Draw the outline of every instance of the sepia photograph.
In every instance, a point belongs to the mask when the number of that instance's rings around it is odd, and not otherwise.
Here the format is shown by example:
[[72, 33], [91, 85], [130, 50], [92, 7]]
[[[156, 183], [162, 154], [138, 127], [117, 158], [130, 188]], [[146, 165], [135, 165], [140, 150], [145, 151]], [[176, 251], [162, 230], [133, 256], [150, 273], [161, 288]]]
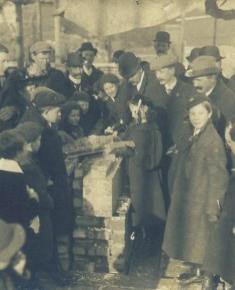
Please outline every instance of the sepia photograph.
[[235, 290], [235, 0], [0, 0], [0, 290]]

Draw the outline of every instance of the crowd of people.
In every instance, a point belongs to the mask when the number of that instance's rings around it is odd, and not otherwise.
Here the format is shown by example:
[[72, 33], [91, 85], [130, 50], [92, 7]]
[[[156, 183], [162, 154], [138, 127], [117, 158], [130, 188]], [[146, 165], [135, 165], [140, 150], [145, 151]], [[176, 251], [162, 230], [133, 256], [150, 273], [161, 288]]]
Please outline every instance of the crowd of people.
[[115, 153], [124, 157], [131, 201], [132, 223], [131, 239], [157, 237], [163, 229], [162, 249], [171, 258], [180, 260], [188, 265], [188, 271], [178, 277], [179, 282], [185, 285], [201, 281], [203, 290], [214, 290], [223, 279], [235, 288], [235, 211], [234, 165], [235, 147], [235, 77], [225, 78], [222, 71], [220, 50], [215, 46], [193, 48], [188, 58], [188, 67], [181, 64], [171, 46], [170, 35], [164, 31], [158, 31], [154, 40], [156, 55], [151, 62], [143, 61], [131, 51], [118, 50], [113, 55], [113, 62], [117, 65], [118, 75], [104, 72], [93, 65], [98, 50], [89, 42], [84, 42], [78, 50], [68, 54], [64, 73], [51, 65], [52, 48], [47, 42], [39, 41], [30, 47], [30, 63], [22, 69], [9, 66], [9, 51], [4, 45], [0, 45], [0, 279], [1, 289], [45, 289], [37, 278], [40, 271], [44, 271], [57, 284], [64, 286], [72, 282], [73, 277], [61, 267], [58, 251], [58, 240], [70, 238], [73, 226], [73, 192], [68, 180], [62, 146], [83, 137], [95, 135], [112, 135], [118, 140], [131, 140], [136, 145]]

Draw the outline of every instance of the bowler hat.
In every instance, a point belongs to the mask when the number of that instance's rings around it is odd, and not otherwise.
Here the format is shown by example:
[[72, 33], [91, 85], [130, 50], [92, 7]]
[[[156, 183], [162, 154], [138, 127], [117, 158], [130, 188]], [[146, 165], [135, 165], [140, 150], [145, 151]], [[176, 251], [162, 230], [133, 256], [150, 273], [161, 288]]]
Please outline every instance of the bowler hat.
[[200, 56], [200, 54], [201, 48], [195, 47], [197, 48], [193, 48], [190, 53], [190, 55], [185, 58], [190, 62], [191, 62], [196, 59], [196, 58]]
[[47, 107], [57, 107], [63, 104], [66, 100], [64, 96], [46, 87], [38, 87], [34, 90], [33, 95], [33, 101], [36, 106], [36, 107], [40, 108]]
[[192, 97], [191, 97], [188, 99], [187, 108], [189, 110], [193, 107], [198, 105], [204, 102], [206, 102], [210, 103], [210, 99], [203, 94], [199, 93], [195, 91], [195, 92]]
[[215, 57], [216, 61], [219, 61], [224, 58], [220, 54], [219, 48], [216, 46], [205, 46], [201, 48], [200, 53], [201, 56], [211, 56]]
[[191, 67], [189, 71], [187, 71], [187, 76], [192, 78], [197, 77], [211, 75], [216, 75], [220, 73], [220, 71], [216, 64], [215, 58], [211, 56], [199, 56], [191, 63]]
[[165, 42], [170, 44], [171, 43], [170, 38], [170, 34], [168, 32], [164, 31], [158, 31], [156, 34], [156, 36], [154, 40], [154, 41], [161, 42]]
[[90, 42], [84, 42], [79, 49], [80, 52], [87, 51], [92, 51], [96, 54], [97, 53], [97, 49], [93, 47], [92, 43]]
[[6, 221], [0, 220], [0, 261], [9, 264], [14, 255], [21, 249], [25, 242], [25, 234], [24, 230], [22, 226], [18, 224], [12, 224], [4, 222]]
[[169, 51], [168, 52], [168, 53], [155, 58], [154, 59], [151, 63], [151, 69], [157, 71], [155, 70], [159, 70], [163, 68], [175, 65], [178, 61], [177, 57], [173, 52]]
[[72, 52], [68, 54], [66, 63], [68, 67], [82, 67], [83, 65], [84, 60], [80, 53], [76, 52]]
[[127, 79], [131, 77], [136, 74], [136, 73], [140, 67], [140, 62], [139, 58], [136, 57], [134, 53], [130, 52], [124, 52], [120, 57], [118, 61], [118, 66], [119, 72], [121, 76]]
[[100, 79], [99, 84], [100, 82], [100, 87], [103, 88], [104, 84], [107, 83], [119, 84], [120, 80], [119, 79], [116, 75], [109, 73], [105, 74], [104, 73]]
[[48, 42], [44, 41], [39, 41], [35, 43], [30, 47], [30, 53], [32, 53], [36, 54], [42, 52], [50, 52], [52, 51], [52, 47], [51, 46]]
[[31, 143], [35, 141], [39, 136], [41, 136], [43, 129], [40, 125], [34, 122], [23, 122], [25, 123], [21, 123], [13, 130], [17, 131], [15, 132], [21, 135], [27, 143]]
[[113, 63], [114, 62], [116, 62], [117, 64], [119, 57], [120, 59], [120, 56], [126, 51], [122, 50], [118, 50], [114, 51], [114, 52], [112, 56]]
[[9, 51], [7, 47], [0, 43], [0, 54], [1, 52], [8, 53], [9, 53]]

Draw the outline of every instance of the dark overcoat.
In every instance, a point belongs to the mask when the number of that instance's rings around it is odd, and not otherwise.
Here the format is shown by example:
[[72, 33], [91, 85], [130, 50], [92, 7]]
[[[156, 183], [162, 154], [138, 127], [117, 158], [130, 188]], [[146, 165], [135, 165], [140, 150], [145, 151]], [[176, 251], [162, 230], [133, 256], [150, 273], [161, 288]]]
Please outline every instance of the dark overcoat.
[[31, 106], [25, 113], [20, 122], [25, 122], [30, 121], [38, 123], [43, 126], [43, 130], [41, 140], [41, 144], [40, 149], [37, 155], [40, 167], [43, 173], [47, 179], [52, 185], [50, 188], [50, 193], [53, 198], [55, 207], [53, 217], [55, 230], [58, 235], [63, 235], [71, 232], [72, 219], [72, 202], [71, 193], [68, 186], [68, 180], [62, 148], [62, 141], [56, 129], [49, 126], [39, 113], [35, 107]]
[[172, 164], [175, 172], [174, 177], [171, 181], [171, 202], [166, 225], [163, 246], [163, 250], [167, 253], [169, 257], [197, 264], [202, 264], [204, 259], [210, 231], [211, 227], [209, 220], [209, 216], [213, 216], [218, 214], [218, 201], [222, 204], [227, 186], [228, 176], [226, 168], [226, 159], [224, 146], [222, 141], [211, 122], [209, 122], [205, 128], [197, 135], [192, 138], [188, 145], [180, 152]]
[[159, 130], [155, 123], [145, 123], [138, 125], [132, 125], [128, 130], [124, 139], [131, 140], [135, 143], [135, 154], [129, 157], [128, 162], [128, 171], [130, 186], [131, 201], [134, 209], [133, 221], [134, 225], [141, 225], [148, 223], [148, 217], [154, 216], [164, 220], [165, 218], [165, 205], [162, 191], [160, 183], [158, 164], [159, 164], [162, 154], [162, 150], [161, 135]]
[[220, 276], [225, 280], [231, 284], [235, 284], [235, 237], [232, 231], [235, 226], [235, 215], [234, 211], [235, 205], [235, 172], [232, 172], [230, 177], [229, 184], [221, 216], [219, 221], [214, 226], [210, 238], [204, 261], [203, 268], [211, 273], [216, 274]]
[[84, 91], [88, 93], [90, 95], [92, 95], [97, 92], [99, 85], [99, 81], [102, 75], [103, 75], [103, 71], [102, 71], [98, 69], [94, 66], [92, 66], [93, 71], [92, 72], [90, 75], [88, 75], [84, 72], [82, 73], [81, 84], [82, 87]]

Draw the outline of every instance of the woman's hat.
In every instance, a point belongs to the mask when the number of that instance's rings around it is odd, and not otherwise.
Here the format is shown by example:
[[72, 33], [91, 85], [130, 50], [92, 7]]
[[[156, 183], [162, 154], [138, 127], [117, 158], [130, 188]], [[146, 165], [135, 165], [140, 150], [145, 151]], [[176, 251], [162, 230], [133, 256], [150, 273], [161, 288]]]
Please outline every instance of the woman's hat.
[[9, 264], [14, 255], [21, 249], [25, 242], [25, 238], [26, 238], [24, 230], [22, 226], [18, 224], [14, 224], [6, 223], [5, 221], [1, 220], [0, 221], [0, 261]]
[[103, 89], [104, 84], [107, 83], [112, 83], [116, 85], [118, 85], [120, 81], [118, 77], [116, 75], [109, 73], [105, 74], [104, 73], [100, 79], [99, 83], [101, 88]]

